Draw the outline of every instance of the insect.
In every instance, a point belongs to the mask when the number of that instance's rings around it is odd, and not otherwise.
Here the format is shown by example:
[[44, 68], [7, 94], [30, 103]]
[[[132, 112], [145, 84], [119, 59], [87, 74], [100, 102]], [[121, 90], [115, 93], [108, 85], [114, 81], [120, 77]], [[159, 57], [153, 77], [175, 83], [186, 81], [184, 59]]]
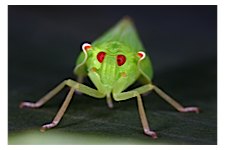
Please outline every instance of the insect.
[[[74, 74], [77, 75], [77, 82], [70, 79], [66, 79], [35, 103], [27, 102], [23, 102], [20, 104], [20, 108], [25, 107], [37, 108], [41, 106], [49, 100], [66, 86], [71, 87], [68, 94], [57, 114], [51, 123], [42, 126], [41, 131], [54, 127], [59, 123], [69, 104], [74, 93], [78, 92], [98, 98], [105, 98], [109, 108], [113, 108], [112, 96], [115, 101], [123, 101], [132, 98], [136, 96], [139, 113], [145, 135], [146, 134], [155, 138], [159, 137], [154, 131], [150, 130], [145, 112], [142, 101], [141, 94], [153, 90], [176, 109], [180, 112], [194, 112], [199, 113], [199, 109], [196, 107], [187, 107], [185, 108], [178, 103], [173, 99], [152, 83], [153, 71], [150, 59], [149, 59], [139, 38], [133, 22], [129, 17], [125, 17], [99, 38], [92, 43], [84, 43], [82, 46], [82, 51], [78, 57], [74, 70]], [[130, 91], [122, 92], [136, 81], [140, 81], [143, 85]], [[83, 80], [87, 75], [95, 86], [95, 89], [82, 84]]]

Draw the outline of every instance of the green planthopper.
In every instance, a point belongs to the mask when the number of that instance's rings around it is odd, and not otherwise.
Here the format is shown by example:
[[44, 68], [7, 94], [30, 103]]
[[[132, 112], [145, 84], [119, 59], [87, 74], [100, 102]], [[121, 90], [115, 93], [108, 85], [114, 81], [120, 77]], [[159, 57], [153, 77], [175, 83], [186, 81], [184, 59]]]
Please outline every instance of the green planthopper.
[[[27, 107], [37, 108], [43, 105], [66, 86], [70, 86], [70, 90], [63, 104], [52, 122], [41, 127], [41, 131], [54, 127], [59, 123], [69, 104], [74, 93], [81, 93], [98, 98], [105, 98], [109, 108], [113, 108], [112, 97], [116, 101], [121, 101], [136, 97], [139, 113], [143, 128], [145, 134], [157, 139], [157, 135], [154, 131], [150, 130], [145, 112], [142, 101], [141, 94], [153, 90], [176, 109], [180, 112], [194, 112], [199, 113], [199, 109], [196, 107], [183, 107], [173, 99], [152, 83], [153, 69], [149, 58], [138, 36], [132, 20], [128, 17], [124, 17], [124, 18], [99, 38], [90, 44], [85, 42], [82, 46], [82, 50], [76, 62], [76, 66], [74, 69], [74, 74], [77, 75], [77, 82], [70, 79], [65, 80], [35, 103], [27, 102], [23, 102], [20, 104], [20, 108]], [[83, 79], [88, 76], [95, 86], [97, 88], [92, 88], [82, 84]], [[122, 92], [125, 90], [136, 81], [140, 81], [143, 85], [130, 91]]]

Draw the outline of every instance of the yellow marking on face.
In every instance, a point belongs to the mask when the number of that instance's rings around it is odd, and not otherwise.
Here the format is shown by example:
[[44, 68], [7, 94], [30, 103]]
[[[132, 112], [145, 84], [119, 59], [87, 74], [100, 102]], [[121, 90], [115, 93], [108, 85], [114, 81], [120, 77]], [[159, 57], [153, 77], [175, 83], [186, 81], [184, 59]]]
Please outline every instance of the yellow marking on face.
[[125, 72], [123, 72], [122, 71], [121, 76], [126, 77], [127, 76]]
[[93, 67], [91, 70], [91, 72], [97, 72], [97, 68]]

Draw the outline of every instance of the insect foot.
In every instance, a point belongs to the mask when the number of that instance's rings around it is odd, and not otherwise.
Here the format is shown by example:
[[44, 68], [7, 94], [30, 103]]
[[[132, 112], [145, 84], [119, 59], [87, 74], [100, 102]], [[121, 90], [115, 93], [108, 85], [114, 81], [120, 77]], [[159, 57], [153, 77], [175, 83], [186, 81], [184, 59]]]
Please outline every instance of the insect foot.
[[22, 102], [21, 104], [20, 102], [19, 108], [27, 107], [36, 108], [41, 107], [35, 103], [27, 102]]
[[194, 112], [199, 113], [199, 109], [196, 107], [187, 107], [185, 108], [179, 109], [179, 112]]
[[158, 138], [157, 134], [153, 131], [146, 130], [144, 131], [145, 133], [146, 134], [150, 136], [152, 136], [152, 138]]
[[47, 129], [54, 127], [59, 123], [53, 121], [52, 123], [44, 125], [41, 127], [40, 131], [43, 132]]

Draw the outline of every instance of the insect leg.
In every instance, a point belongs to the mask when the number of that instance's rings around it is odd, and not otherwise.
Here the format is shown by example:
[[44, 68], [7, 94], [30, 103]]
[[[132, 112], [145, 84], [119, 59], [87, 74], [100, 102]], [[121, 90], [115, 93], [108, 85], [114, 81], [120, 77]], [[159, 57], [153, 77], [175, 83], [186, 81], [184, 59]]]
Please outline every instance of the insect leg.
[[112, 101], [111, 95], [109, 94], [106, 95], [106, 100], [109, 108], [113, 108], [114, 107]]
[[70, 79], [66, 80], [66, 86], [67, 84], [71, 88], [63, 104], [57, 114], [52, 122], [53, 123], [47, 124], [42, 126], [41, 130], [42, 132], [46, 130], [45, 129], [54, 127], [58, 124], [62, 117], [65, 112], [65, 111], [69, 104], [73, 95], [74, 91], [77, 89], [81, 92], [88, 95], [98, 98], [102, 98], [105, 97], [105, 94], [101, 93], [98, 91], [94, 89], [82, 84], [77, 82]]
[[181, 105], [176, 101], [160, 89], [156, 86], [152, 84], [146, 84], [148, 85], [144, 85], [133, 90], [136, 91], [140, 94], [144, 93], [153, 89], [157, 94], [170, 104], [176, 109], [180, 112], [194, 112], [199, 113], [199, 109], [196, 107], [184, 107]]
[[38, 108], [44, 104], [48, 101], [59, 92], [63, 89], [66, 84], [66, 80], [62, 82], [56, 87], [52, 90], [39, 100], [35, 103], [29, 102], [22, 102], [19, 107], [21, 108], [24, 107]]
[[71, 88], [64, 102], [63, 103], [63, 104], [57, 114], [52, 122], [52, 123], [44, 125], [41, 127], [41, 131], [44, 132], [45, 130], [45, 129], [54, 127], [58, 124], [66, 110], [70, 102], [74, 92], [77, 88], [76, 86], [75, 86]]
[[106, 96], [106, 101], [108, 105], [109, 108], [113, 108], [113, 103], [111, 98], [111, 94], [112, 93], [106, 92], [105, 88], [100, 80], [100, 76], [97, 74], [95, 70], [97, 70], [96, 68], [92, 68], [91, 70], [92, 71], [88, 73], [88, 75], [91, 80], [98, 90], [99, 91], [102, 93], [107, 93]]
[[[121, 93], [113, 94], [113, 98], [117, 101], [125, 100], [133, 97], [137, 97], [137, 101], [139, 113], [143, 128], [145, 134], [152, 136], [153, 138], [157, 138], [157, 134], [153, 131], [150, 130], [146, 116], [142, 101], [140, 93], [136, 91], [133, 90], [131, 91]], [[143, 92], [144, 94], [144, 91]]]
[[137, 94], [137, 102], [140, 116], [143, 127], [145, 134], [152, 136], [153, 138], [157, 138], [157, 134], [153, 131], [150, 130], [146, 116], [142, 101], [140, 94]]
[[35, 103], [27, 102], [23, 102], [20, 104], [20, 108], [24, 107], [28, 107], [37, 108], [41, 106], [49, 100], [61, 90], [66, 85], [70, 87], [72, 87], [71, 88], [63, 104], [52, 122], [53, 123], [47, 124], [42, 126], [41, 131], [44, 131], [45, 129], [54, 127], [58, 124], [62, 117], [65, 112], [66, 108], [67, 108], [76, 89], [83, 93], [97, 98], [101, 98], [105, 97], [105, 94], [98, 91], [94, 89], [82, 84], [77, 82], [70, 79], [66, 79], [68, 80], [65, 80], [52, 90], [42, 98], [38, 101]]
[[153, 89], [157, 94], [170, 104], [176, 109], [180, 112], [194, 112], [199, 113], [199, 109], [196, 107], [184, 107], [181, 105], [176, 101], [160, 89], [156, 86], [152, 84], [146, 84], [148, 85], [144, 85], [133, 90], [136, 91], [140, 94], [142, 94]]
[[199, 113], [199, 109], [196, 107], [184, 107], [177, 102], [172, 98], [169, 96], [164, 92], [156, 86], [154, 85], [153, 84], [153, 89], [154, 89], [157, 94], [158, 92], [159, 97], [160, 96], [170, 104], [176, 109], [180, 112], [194, 112]]

